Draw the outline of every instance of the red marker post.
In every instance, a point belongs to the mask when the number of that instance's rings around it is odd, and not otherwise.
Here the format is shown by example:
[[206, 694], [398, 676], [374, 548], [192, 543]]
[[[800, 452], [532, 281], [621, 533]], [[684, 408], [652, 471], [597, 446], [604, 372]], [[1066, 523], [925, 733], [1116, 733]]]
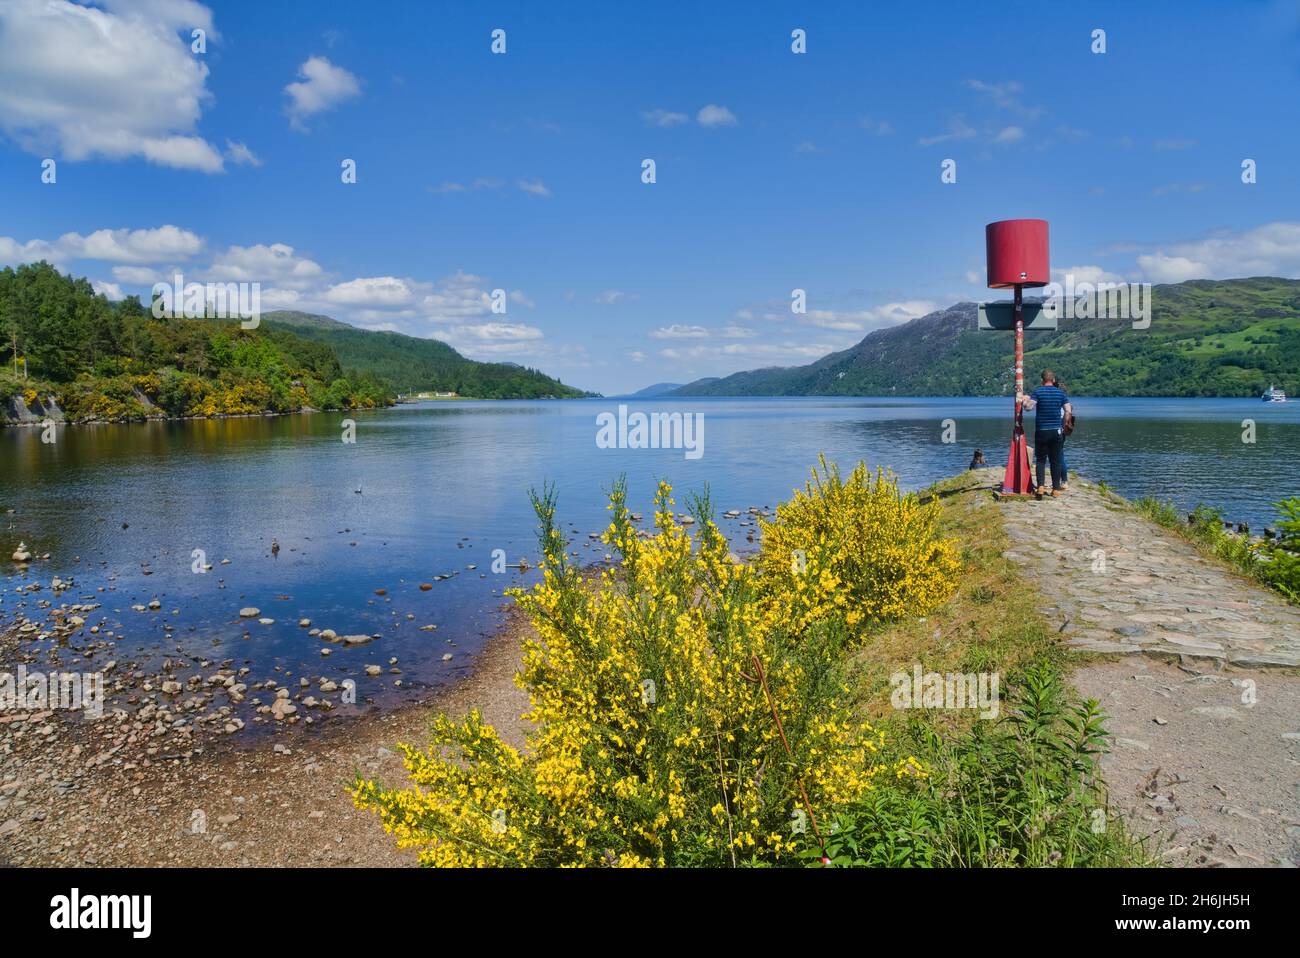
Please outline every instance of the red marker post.
[[[1014, 426], [1011, 446], [1001, 495], [1031, 495], [1033, 487], [1023, 422], [1023, 407], [1019, 398], [1024, 392], [1024, 345], [1025, 317], [1021, 290], [1046, 286], [1050, 280], [1048, 230], [1047, 221], [1038, 219], [1017, 219], [990, 223], [986, 227], [987, 284], [992, 289], [1015, 289], [1010, 320], [1015, 332], [1015, 385]], [[995, 316], [1006, 311], [994, 309], [999, 303], [980, 307], [980, 329], [1006, 328], [1005, 320], [999, 321]], [[1055, 320], [1042, 314], [1040, 307], [1034, 307], [1033, 328], [1055, 328]]]

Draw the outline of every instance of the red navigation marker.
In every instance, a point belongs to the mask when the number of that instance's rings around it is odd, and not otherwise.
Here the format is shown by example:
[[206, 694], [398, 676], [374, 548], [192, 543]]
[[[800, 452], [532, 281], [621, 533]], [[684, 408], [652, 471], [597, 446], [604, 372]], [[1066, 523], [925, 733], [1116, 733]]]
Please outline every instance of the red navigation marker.
[[1015, 386], [1014, 425], [1011, 446], [1002, 489], [1002, 495], [1031, 495], [1033, 487], [1023, 422], [1023, 408], [1019, 397], [1024, 393], [1024, 321], [1021, 290], [1026, 287], [1044, 287], [1050, 280], [1048, 230], [1047, 221], [1038, 219], [1017, 219], [991, 223], [986, 226], [987, 281], [990, 288], [1014, 288], [1013, 317], [1015, 336]]

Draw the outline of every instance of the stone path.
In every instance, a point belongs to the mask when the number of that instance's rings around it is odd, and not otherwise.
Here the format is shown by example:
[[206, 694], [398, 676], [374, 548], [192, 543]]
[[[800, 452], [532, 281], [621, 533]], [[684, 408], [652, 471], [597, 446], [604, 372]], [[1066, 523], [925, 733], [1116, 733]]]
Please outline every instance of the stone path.
[[1300, 611], [1263, 587], [1202, 556], [1192, 545], [1108, 499], [1094, 486], [1077, 480], [1060, 500], [1006, 502], [999, 505], [1012, 546], [1006, 553], [1044, 596], [1042, 609], [1070, 647], [1111, 654], [1074, 670], [1070, 678], [1081, 695], [1099, 700], [1106, 713], [1111, 748], [1101, 761], [1112, 809], [1122, 815], [1133, 834], [1151, 837], [1153, 853], [1166, 864], [1206, 867], [1300, 867], [1300, 674]]
[[1008, 552], [1045, 598], [1044, 612], [1065, 633], [1071, 646], [1089, 651], [1208, 658], [1243, 667], [1300, 667], [1300, 610], [1271, 591], [1232, 572], [1217, 561], [1204, 557], [1192, 544], [1104, 497], [1092, 484], [1076, 481], [1061, 498], [1002, 503], [1005, 526], [1013, 545]]

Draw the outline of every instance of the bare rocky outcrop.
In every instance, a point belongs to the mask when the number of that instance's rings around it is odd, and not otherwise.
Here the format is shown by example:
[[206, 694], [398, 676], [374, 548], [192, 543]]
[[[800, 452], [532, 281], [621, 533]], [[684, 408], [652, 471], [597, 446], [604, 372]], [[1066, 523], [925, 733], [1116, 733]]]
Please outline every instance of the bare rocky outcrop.
[[4, 407], [5, 418], [7, 422], [17, 424], [29, 424], [39, 421], [37, 416], [29, 409], [22, 395], [14, 395], [7, 400]]
[[67, 418], [54, 396], [37, 397], [29, 407], [22, 394], [16, 394], [8, 399], [0, 408], [0, 423], [8, 424], [27, 425], [40, 423], [48, 419], [61, 422]]

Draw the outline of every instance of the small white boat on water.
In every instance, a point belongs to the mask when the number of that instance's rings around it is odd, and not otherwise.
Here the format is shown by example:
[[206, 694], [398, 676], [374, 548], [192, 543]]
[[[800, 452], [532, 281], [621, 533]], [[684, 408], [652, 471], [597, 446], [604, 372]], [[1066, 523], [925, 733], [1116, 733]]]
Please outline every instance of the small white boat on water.
[[1283, 390], [1278, 388], [1271, 384], [1268, 390], [1264, 391], [1261, 398], [1264, 402], [1286, 402], [1287, 398], [1286, 394]]

